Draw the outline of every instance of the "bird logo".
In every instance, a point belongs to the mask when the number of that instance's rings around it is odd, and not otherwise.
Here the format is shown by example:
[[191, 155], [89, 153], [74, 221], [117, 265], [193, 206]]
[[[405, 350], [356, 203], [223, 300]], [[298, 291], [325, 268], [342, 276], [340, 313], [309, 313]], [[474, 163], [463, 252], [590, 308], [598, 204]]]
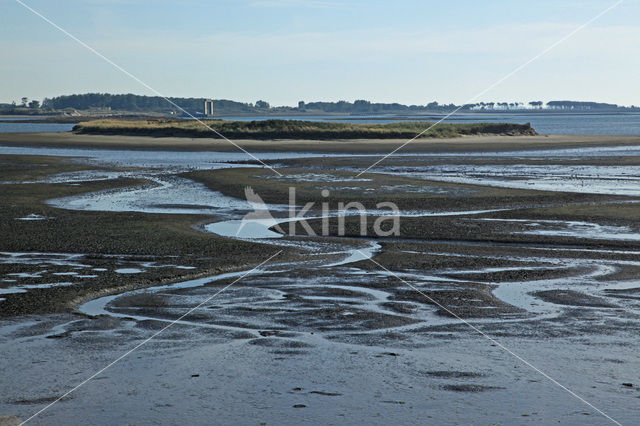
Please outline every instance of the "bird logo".
[[253, 209], [254, 210], [243, 216], [241, 223], [236, 232], [236, 237], [238, 237], [245, 226], [252, 224], [257, 224], [261, 227], [265, 227], [268, 229], [274, 227], [278, 231], [282, 233], [283, 232], [278, 225], [278, 221], [275, 220], [271, 214], [267, 205], [259, 195], [250, 187], [245, 187], [245, 195], [246, 199]]

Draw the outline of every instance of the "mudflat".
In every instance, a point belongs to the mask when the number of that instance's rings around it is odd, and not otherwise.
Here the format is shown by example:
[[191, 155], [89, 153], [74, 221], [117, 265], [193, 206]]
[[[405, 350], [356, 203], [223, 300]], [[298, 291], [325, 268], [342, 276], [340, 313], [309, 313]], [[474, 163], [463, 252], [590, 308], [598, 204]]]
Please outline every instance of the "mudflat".
[[[623, 423], [635, 421], [640, 381], [636, 344], [640, 313], [640, 162], [638, 137], [578, 136], [480, 137], [417, 141], [406, 146], [416, 155], [389, 158], [374, 169], [358, 174], [373, 162], [371, 146], [391, 148], [405, 141], [245, 141], [250, 151], [283, 153], [268, 160], [281, 175], [248, 160], [220, 165], [221, 153], [236, 149], [225, 141], [57, 134], [0, 135], [0, 146], [90, 148], [89, 159], [57, 157], [48, 149], [33, 150], [34, 155], [1, 155], [0, 160], [2, 239], [0, 243], [0, 370], [0, 413], [27, 418], [144, 340], [162, 331], [147, 344], [47, 410], [43, 423], [107, 423], [116, 412], [133, 423], [179, 421], [187, 408], [197, 423], [234, 421], [239, 409], [259, 422], [280, 423], [308, 415], [327, 423], [451, 421], [517, 423], [528, 417], [540, 422], [601, 423], [600, 414], [497, 345], [496, 341]], [[240, 233], [243, 217], [254, 209], [244, 200], [248, 193], [258, 194], [280, 225], [265, 233]], [[331, 207], [356, 200], [370, 211], [363, 229], [360, 216], [347, 216], [342, 230], [336, 215], [321, 219], [323, 201]], [[377, 236], [372, 224], [384, 214], [375, 207], [388, 200], [399, 208], [399, 234]], [[297, 208], [312, 202], [307, 227], [287, 227], [290, 190], [295, 188]], [[170, 152], [154, 167], [139, 151], [131, 161], [133, 150]]]

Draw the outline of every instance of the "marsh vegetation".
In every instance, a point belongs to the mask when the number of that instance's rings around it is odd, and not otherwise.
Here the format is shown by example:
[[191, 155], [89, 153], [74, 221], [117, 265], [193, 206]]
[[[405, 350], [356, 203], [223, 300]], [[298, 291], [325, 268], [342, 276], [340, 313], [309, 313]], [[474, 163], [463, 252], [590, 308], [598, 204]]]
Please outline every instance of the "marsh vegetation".
[[73, 127], [75, 133], [94, 134], [129, 135], [163, 137], [195, 137], [218, 138], [222, 136], [233, 139], [363, 139], [367, 138], [378, 139], [409, 139], [418, 136], [424, 138], [449, 138], [470, 135], [536, 135], [535, 130], [528, 124], [488, 123], [441, 123], [430, 129], [434, 123], [418, 121], [381, 124], [369, 124], [288, 120], [240, 121], [206, 120], [200, 122], [191, 120], [175, 120], [159, 119], [131, 121], [106, 119], [84, 122]]

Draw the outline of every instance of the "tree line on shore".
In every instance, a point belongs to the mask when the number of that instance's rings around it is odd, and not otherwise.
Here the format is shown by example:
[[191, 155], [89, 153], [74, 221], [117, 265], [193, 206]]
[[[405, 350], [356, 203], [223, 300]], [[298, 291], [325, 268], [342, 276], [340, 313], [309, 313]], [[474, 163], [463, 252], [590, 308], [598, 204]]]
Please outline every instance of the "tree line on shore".
[[[638, 107], [620, 107], [614, 104], [593, 102], [563, 101], [551, 101], [547, 103], [540, 101], [532, 101], [527, 103], [489, 102], [482, 102], [460, 106], [453, 104], [440, 104], [436, 102], [430, 102], [423, 105], [405, 105], [398, 103], [376, 103], [365, 100], [328, 102], [308, 102], [300, 101], [297, 106], [271, 106], [268, 102], [261, 100], [251, 103], [236, 102], [231, 100], [217, 99], [214, 103], [214, 110], [216, 114], [344, 114], [405, 114], [448, 113], [457, 110], [469, 112], [478, 111], [530, 110], [540, 109], [590, 111], [640, 111]], [[24, 97], [20, 106], [15, 103], [2, 105], [4, 111], [28, 108], [32, 110], [52, 111], [75, 110], [89, 110], [93, 109], [144, 113], [149, 112], [183, 115], [182, 109], [191, 114], [202, 114], [205, 98], [169, 97], [170, 102], [161, 97], [129, 94], [87, 93], [60, 96], [44, 99], [41, 106], [35, 99], [30, 102]]]

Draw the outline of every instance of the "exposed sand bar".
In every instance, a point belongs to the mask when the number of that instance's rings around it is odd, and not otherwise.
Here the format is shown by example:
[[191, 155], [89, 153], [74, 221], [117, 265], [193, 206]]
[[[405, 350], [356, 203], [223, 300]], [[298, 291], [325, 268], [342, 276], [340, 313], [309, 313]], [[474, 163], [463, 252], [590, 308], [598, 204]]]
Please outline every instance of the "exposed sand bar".
[[[235, 152], [239, 149], [225, 140], [201, 138], [132, 136], [90, 135], [67, 133], [0, 133], [0, 146], [67, 148], [118, 149], [188, 151], [206, 151]], [[467, 136], [449, 139], [417, 139], [401, 149], [402, 153], [505, 151], [529, 149], [552, 149], [575, 148], [595, 146], [627, 146], [640, 145], [640, 136], [598, 135], [542, 135], [538, 136]], [[406, 139], [356, 139], [323, 141], [313, 140], [235, 140], [234, 143], [251, 152], [277, 152], [292, 151], [342, 153], [388, 153], [407, 141]]]

